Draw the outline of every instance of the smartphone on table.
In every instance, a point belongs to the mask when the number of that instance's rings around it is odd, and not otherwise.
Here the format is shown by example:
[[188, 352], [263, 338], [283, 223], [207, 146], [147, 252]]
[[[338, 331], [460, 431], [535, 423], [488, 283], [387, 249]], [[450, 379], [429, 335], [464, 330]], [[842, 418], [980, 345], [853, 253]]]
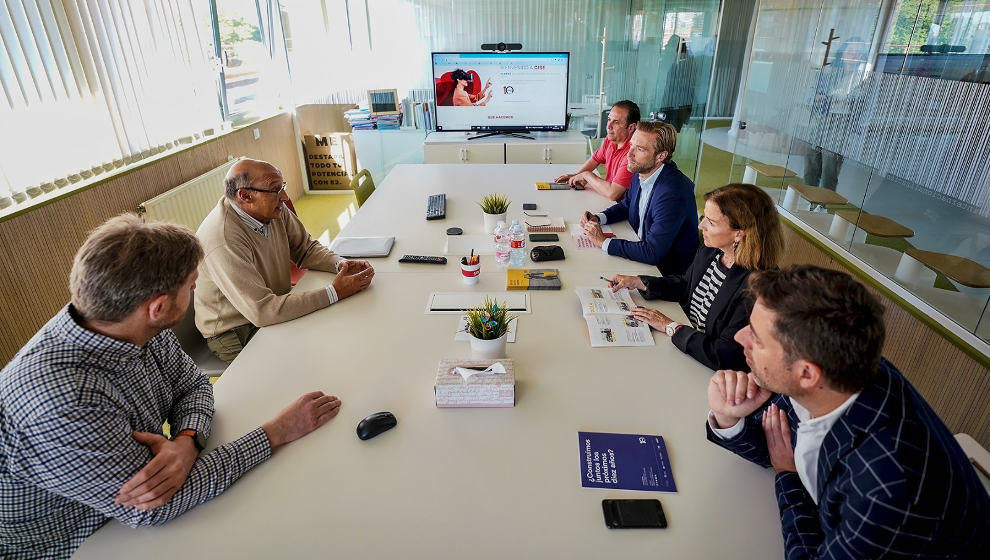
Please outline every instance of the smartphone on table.
[[602, 499], [602, 505], [605, 523], [607, 527], [616, 529], [629, 528], [667, 528], [667, 521], [659, 500], [655, 499]]

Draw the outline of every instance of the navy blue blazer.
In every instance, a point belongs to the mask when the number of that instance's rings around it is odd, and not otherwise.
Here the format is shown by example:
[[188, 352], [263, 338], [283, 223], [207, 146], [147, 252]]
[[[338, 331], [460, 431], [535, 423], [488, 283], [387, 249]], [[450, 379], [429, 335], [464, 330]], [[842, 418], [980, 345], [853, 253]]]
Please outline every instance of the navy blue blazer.
[[[726, 369], [749, 371], [741, 345], [733, 339], [735, 334], [749, 323], [749, 299], [745, 284], [752, 271], [737, 264], [730, 268], [713, 301], [706, 318], [704, 331], [700, 331], [687, 324], [679, 328], [672, 338], [672, 343], [679, 349], [713, 370]], [[690, 315], [690, 304], [695, 290], [714, 259], [721, 254], [721, 250], [700, 245], [691, 265], [684, 275], [665, 275], [661, 277], [640, 275], [647, 289], [641, 293], [646, 300], [659, 299], [678, 302], [685, 313]]]
[[[643, 238], [638, 242], [614, 238], [609, 241], [608, 250], [609, 254], [648, 264], [656, 265], [663, 274], [683, 274], [691, 262], [698, 243], [698, 218], [693, 182], [679, 171], [673, 161], [667, 161], [653, 187], [644, 217]], [[614, 223], [628, 220], [634, 231], [640, 230], [639, 203], [641, 190], [639, 174], [634, 173], [628, 191], [622, 200], [604, 211], [607, 223]]]
[[[943, 422], [898, 370], [882, 359], [877, 380], [863, 391], [827, 433], [818, 458], [817, 507], [795, 472], [777, 473], [775, 487], [780, 512], [786, 559], [806, 558], [986, 558], [990, 545], [990, 500], [971, 463]], [[788, 413], [793, 443], [798, 421], [788, 398], [776, 394], [760, 409], [745, 419], [745, 431], [735, 438], [721, 441], [708, 427], [708, 439], [760, 465], [771, 466], [761, 423], [762, 413], [771, 401]]]

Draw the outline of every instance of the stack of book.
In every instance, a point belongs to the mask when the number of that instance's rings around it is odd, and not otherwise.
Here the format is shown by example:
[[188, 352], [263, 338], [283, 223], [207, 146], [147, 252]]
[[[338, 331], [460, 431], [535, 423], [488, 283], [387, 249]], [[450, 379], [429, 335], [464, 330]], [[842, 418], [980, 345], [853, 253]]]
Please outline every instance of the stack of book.
[[344, 113], [345, 118], [352, 127], [353, 130], [369, 130], [375, 128], [375, 121], [370, 117], [370, 113], [367, 108], [350, 110]]
[[398, 114], [380, 115], [372, 116], [368, 108], [360, 108], [347, 111], [343, 114], [353, 130], [369, 130], [374, 129], [387, 130], [400, 128], [402, 121], [402, 115]]
[[387, 130], [400, 128], [402, 121], [402, 114], [393, 114], [391, 115], [383, 115], [372, 117], [376, 124], [379, 130]]

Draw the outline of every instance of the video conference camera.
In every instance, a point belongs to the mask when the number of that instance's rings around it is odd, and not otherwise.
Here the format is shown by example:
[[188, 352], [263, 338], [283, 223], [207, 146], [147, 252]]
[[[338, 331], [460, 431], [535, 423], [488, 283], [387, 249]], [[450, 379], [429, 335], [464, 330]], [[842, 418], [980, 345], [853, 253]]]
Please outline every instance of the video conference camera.
[[522, 44], [518, 43], [508, 43], [500, 42], [498, 43], [490, 43], [482, 44], [481, 47], [482, 50], [487, 50], [499, 52], [506, 52], [514, 50], [522, 50]]

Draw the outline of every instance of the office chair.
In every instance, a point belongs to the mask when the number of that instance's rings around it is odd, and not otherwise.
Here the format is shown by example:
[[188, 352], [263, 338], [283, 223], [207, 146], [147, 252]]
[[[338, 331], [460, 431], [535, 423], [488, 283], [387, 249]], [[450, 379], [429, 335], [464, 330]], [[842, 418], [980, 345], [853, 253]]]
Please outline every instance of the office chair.
[[194, 305], [190, 302], [186, 315], [180, 323], [170, 328], [176, 336], [183, 351], [189, 355], [204, 374], [209, 377], [220, 377], [229, 364], [214, 355], [208, 347], [206, 341], [196, 327]]
[[351, 183], [351, 187], [355, 194], [359, 207], [362, 206], [375, 190], [375, 185], [372, 177], [370, 173], [367, 169], [363, 169], [352, 178]]
[[[290, 282], [292, 286], [295, 286], [302, 277], [307, 271], [309, 269], [304, 269], [297, 267], [295, 263], [290, 263]], [[285, 205], [294, 215], [298, 215], [290, 198], [290, 200], [285, 201]]]

